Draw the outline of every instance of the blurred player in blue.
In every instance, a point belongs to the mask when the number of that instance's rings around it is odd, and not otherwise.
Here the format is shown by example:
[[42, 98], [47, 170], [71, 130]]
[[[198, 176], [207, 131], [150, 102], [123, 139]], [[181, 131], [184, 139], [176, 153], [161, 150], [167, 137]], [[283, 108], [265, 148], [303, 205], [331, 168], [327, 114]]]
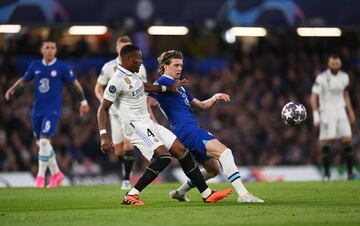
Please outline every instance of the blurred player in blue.
[[61, 116], [62, 100], [62, 88], [64, 83], [73, 85], [81, 101], [80, 108], [80, 114], [81, 116], [89, 111], [89, 107], [82, 88], [79, 82], [75, 77], [70, 69], [61, 61], [55, 57], [57, 50], [55, 41], [44, 41], [40, 49], [43, 59], [33, 61], [28, 68], [25, 73], [12, 87], [8, 89], [5, 95], [6, 100], [10, 100], [17, 89], [29, 81], [34, 80], [34, 96], [32, 110], [32, 117], [33, 131], [39, 147], [38, 164], [38, 172], [35, 183], [35, 187], [42, 188], [45, 186], [45, 176], [47, 168], [49, 167], [51, 175], [48, 188], [54, 188], [60, 184], [64, 178], [63, 174], [59, 169], [56, 159], [55, 152], [50, 142], [50, 138], [55, 134], [57, 125]]
[[[152, 93], [151, 96], [155, 98], [159, 103], [161, 108], [166, 115], [170, 123], [171, 128], [174, 133], [185, 146], [190, 149], [196, 160], [205, 167], [203, 174], [205, 180], [212, 178], [220, 173], [220, 163], [224, 174], [235, 189], [238, 195], [238, 202], [264, 202], [262, 200], [248, 192], [242, 183], [238, 169], [235, 163], [232, 151], [218, 140], [209, 132], [201, 128], [192, 111], [191, 105], [195, 106], [203, 110], [208, 110], [213, 107], [218, 100], [230, 101], [229, 95], [222, 93], [217, 93], [207, 100], [201, 101], [195, 98], [181, 85], [178, 90], [182, 93]], [[154, 84], [168, 86], [172, 85], [180, 78], [183, 66], [183, 56], [181, 52], [174, 50], [163, 52], [159, 58], [158, 57], [160, 77], [156, 80]], [[180, 201], [188, 201], [186, 194], [190, 189], [194, 187], [192, 181], [188, 180], [178, 189], [170, 192], [170, 198], [176, 199]]]

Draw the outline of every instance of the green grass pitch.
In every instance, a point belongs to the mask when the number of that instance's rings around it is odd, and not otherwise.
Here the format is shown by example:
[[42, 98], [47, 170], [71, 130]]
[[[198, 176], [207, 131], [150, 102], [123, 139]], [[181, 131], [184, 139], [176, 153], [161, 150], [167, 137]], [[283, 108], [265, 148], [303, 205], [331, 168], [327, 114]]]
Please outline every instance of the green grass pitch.
[[[360, 181], [336, 181], [324, 183], [320, 182], [264, 183], [245, 183], [249, 190], [266, 201], [262, 204], [242, 204], [236, 203], [236, 196], [234, 192], [226, 199], [222, 200], [215, 204], [204, 204], [196, 190], [191, 191], [189, 196], [192, 201], [186, 203], [168, 199], [168, 191], [177, 188], [178, 184], [154, 184], [144, 190], [141, 199], [145, 202], [145, 206], [130, 206], [120, 205], [124, 192], [119, 189], [120, 185], [88, 186], [80, 186], [66, 187], [53, 190], [46, 189], [24, 188], [0, 189], [0, 225], [62, 225], [153, 225], [157, 226], [180, 225], [201, 225], [205, 226], [218, 225], [239, 225], [243, 226], [252, 225], [297, 225], [301, 226], [308, 225], [332, 225], [336, 226], [355, 225], [360, 226]], [[220, 189], [231, 187], [226, 182], [222, 184], [210, 184], [211, 188]]]

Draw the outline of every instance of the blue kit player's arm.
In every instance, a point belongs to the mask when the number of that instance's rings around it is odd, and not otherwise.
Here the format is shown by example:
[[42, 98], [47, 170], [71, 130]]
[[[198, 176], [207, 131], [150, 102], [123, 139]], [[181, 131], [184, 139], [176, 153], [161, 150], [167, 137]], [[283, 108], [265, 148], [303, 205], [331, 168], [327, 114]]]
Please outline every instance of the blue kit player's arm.
[[34, 77], [34, 71], [33, 67], [34, 63], [32, 63], [28, 68], [24, 74], [24, 76], [19, 79], [6, 91], [5, 98], [6, 100], [10, 100], [11, 96], [13, 96], [17, 88], [21, 87], [25, 84], [24, 83], [29, 81], [33, 79]]
[[[230, 100], [230, 96], [228, 94], [222, 93], [216, 93], [218, 94], [214, 94], [211, 98], [201, 101], [196, 98], [193, 98], [191, 102], [192, 105], [197, 107], [202, 110], [205, 111], [210, 109], [216, 104], [217, 100], [223, 100], [227, 102], [231, 101]], [[188, 96], [190, 95], [188, 94], [187, 94]]]
[[65, 70], [63, 74], [63, 80], [67, 83], [72, 83], [80, 100], [80, 116], [84, 115], [85, 113], [89, 112], [90, 109], [89, 108], [88, 101], [87, 101], [82, 87], [80, 83], [75, 77], [73, 74], [73, 72], [67, 67], [65, 67]]

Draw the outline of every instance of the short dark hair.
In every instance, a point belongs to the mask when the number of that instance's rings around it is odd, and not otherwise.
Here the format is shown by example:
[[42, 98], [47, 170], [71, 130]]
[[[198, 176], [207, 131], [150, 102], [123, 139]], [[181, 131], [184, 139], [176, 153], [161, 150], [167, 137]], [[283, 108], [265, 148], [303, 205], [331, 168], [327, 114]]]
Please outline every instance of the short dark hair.
[[137, 51], [141, 51], [140, 50], [137, 46], [130, 44], [129, 45], [125, 45], [125, 46], [121, 48], [120, 55], [121, 59], [122, 58], [129, 54], [133, 53]]

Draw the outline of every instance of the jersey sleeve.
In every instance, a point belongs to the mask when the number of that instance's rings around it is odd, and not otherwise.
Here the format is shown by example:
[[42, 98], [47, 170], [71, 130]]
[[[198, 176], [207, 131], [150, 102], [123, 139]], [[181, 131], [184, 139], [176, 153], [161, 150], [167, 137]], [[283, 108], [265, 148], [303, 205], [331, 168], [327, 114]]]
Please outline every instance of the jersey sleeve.
[[104, 86], [106, 86], [109, 81], [110, 80], [112, 76], [109, 76], [108, 64], [105, 64], [102, 68], [97, 80], [98, 83]]
[[145, 68], [143, 64], [141, 64], [138, 75], [139, 75], [140, 80], [144, 81], [142, 82], [147, 82], [147, 73]]
[[189, 101], [189, 102], [193, 102], [192, 101], [194, 98], [191, 93], [182, 86], [180, 87], [185, 90], [185, 94], [186, 94]]
[[320, 86], [321, 82], [321, 78], [322, 77], [318, 76], [317, 77], [314, 84], [313, 83], [312, 89], [312, 93], [319, 94], [321, 91], [321, 84]]
[[104, 99], [106, 99], [112, 102], [114, 102], [121, 93], [123, 87], [121, 81], [115, 76], [113, 76], [108, 83], [106, 89], [105, 87], [104, 95]]
[[63, 69], [64, 67], [63, 71], [64, 69], [63, 74], [63, 78], [62, 76], [63, 80], [67, 83], [71, 83], [74, 82], [76, 78], [75, 77], [73, 72], [69, 67], [64, 64]]
[[344, 80], [344, 88], [348, 88], [350, 84], [350, 80], [348, 75], [349, 74], [345, 73]]
[[[160, 93], [159, 93], [152, 92], [147, 95], [151, 97], [152, 97], [159, 101], [160, 95]], [[155, 85], [162, 85], [160, 84], [159, 84], [159, 80], [157, 80], [152, 84]]]
[[34, 62], [32, 62], [29, 66], [25, 72], [23, 76], [23, 79], [26, 81], [32, 80], [34, 77]]

